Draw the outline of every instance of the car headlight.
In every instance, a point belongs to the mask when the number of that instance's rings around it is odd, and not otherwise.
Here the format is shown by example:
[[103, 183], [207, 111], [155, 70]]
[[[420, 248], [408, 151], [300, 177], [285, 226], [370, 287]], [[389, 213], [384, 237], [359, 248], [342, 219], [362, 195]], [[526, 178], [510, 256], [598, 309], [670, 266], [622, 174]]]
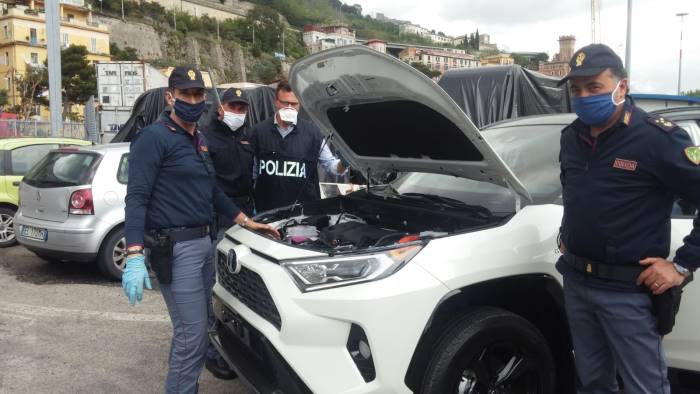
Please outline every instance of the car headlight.
[[300, 289], [306, 292], [382, 279], [398, 271], [402, 266], [413, 258], [422, 248], [423, 244], [417, 244], [375, 253], [367, 254], [298, 260], [291, 260], [280, 263], [291, 275]]

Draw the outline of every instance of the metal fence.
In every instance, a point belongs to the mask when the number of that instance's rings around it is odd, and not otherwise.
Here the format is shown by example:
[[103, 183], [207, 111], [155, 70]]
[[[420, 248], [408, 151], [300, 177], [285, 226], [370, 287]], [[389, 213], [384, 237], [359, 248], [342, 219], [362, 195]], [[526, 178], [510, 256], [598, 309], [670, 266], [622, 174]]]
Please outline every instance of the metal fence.
[[[51, 125], [50, 122], [29, 120], [4, 119], [6, 120], [0, 120], [0, 138], [19, 137], [52, 137]], [[81, 139], [89, 139], [83, 122], [64, 122], [62, 131], [59, 137], [67, 137]]]

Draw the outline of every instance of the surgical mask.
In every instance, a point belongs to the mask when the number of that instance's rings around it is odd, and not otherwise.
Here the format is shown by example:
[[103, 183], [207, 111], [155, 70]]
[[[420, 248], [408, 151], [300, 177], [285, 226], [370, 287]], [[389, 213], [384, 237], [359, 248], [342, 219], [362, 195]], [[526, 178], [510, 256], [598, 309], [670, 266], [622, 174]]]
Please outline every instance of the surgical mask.
[[223, 121], [232, 131], [235, 131], [242, 127], [244, 123], [246, 118], [246, 114], [241, 114], [225, 111]]
[[286, 123], [297, 124], [298, 111], [296, 109], [287, 107], [279, 110], [280, 119], [284, 122]]
[[625, 102], [624, 98], [619, 102], [615, 102], [614, 96], [619, 86], [621, 81], [619, 81], [614, 90], [610, 93], [606, 93], [598, 95], [572, 99], [572, 106], [575, 112], [583, 123], [590, 126], [596, 126], [601, 125], [608, 121], [615, 111], [616, 107]]
[[191, 123], [195, 123], [199, 120], [203, 113], [206, 107], [206, 102], [202, 101], [196, 104], [191, 104], [176, 98], [173, 107], [174, 112], [178, 117], [184, 121]]

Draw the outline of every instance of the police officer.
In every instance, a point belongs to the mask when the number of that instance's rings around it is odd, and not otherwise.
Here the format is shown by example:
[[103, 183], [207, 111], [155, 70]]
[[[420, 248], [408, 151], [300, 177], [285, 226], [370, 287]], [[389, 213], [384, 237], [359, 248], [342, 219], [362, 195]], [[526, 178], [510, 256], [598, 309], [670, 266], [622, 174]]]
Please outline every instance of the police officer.
[[320, 198], [317, 163], [321, 165], [326, 172], [332, 175], [344, 175], [347, 170], [347, 164], [332, 154], [321, 133], [315, 125], [308, 121], [298, 118], [300, 104], [289, 83], [283, 80], [277, 84], [275, 105], [277, 110], [274, 116], [256, 125], [252, 131], [257, 159], [255, 193], [255, 207], [258, 212], [288, 205], [298, 202], [304, 202]]
[[579, 118], [562, 131], [560, 157], [564, 212], [561, 231], [561, 257], [556, 266], [564, 278], [565, 303], [573, 342], [580, 393], [619, 393], [616, 371], [620, 374], [626, 393], [670, 393], [659, 323], [654, 315], [652, 298], [677, 288], [700, 263], [700, 221], [695, 220], [693, 230], [676, 252], [673, 261], [666, 260], [670, 250], [670, 215], [675, 195], [700, 206], [700, 154], [685, 131], [666, 119], [648, 114], [635, 106], [628, 97], [628, 81], [621, 60], [608, 46], [594, 43], [575, 52], [570, 62], [571, 71], [560, 83], [569, 81], [573, 107]]
[[[249, 106], [246, 92], [239, 89], [229, 88], [222, 94], [218, 117], [213, 119], [203, 132], [209, 143], [209, 152], [215, 168], [217, 183], [221, 190], [247, 215], [251, 216], [253, 212], [253, 184], [254, 148], [245, 126], [245, 121]], [[223, 222], [228, 226], [230, 219], [223, 217], [219, 217]]]
[[[229, 88], [221, 95], [221, 105], [218, 110], [218, 117], [213, 119], [208, 126], [202, 133], [206, 138], [209, 144], [209, 153], [212, 160], [216, 176], [217, 185], [241, 210], [245, 215], [252, 216], [254, 207], [253, 196], [253, 183], [254, 149], [246, 132], [245, 121], [249, 106], [246, 91], [239, 89]], [[205, 366], [215, 377], [222, 379], [233, 379], [236, 375], [218, 353], [214, 347], [210, 345], [207, 354]], [[224, 215], [218, 215], [218, 227], [217, 236], [213, 246], [212, 260], [216, 257], [216, 245], [223, 239], [225, 232], [231, 225], [231, 219]], [[210, 326], [214, 324], [214, 319], [211, 315]]]
[[271, 227], [254, 222], [217, 188], [206, 141], [197, 130], [197, 122], [205, 108], [205, 88], [200, 71], [190, 67], [176, 67], [170, 76], [166, 99], [173, 111], [166, 110], [155, 123], [142, 130], [131, 143], [129, 174], [126, 199], [125, 235], [128, 249], [126, 266], [122, 279], [123, 290], [132, 305], [142, 299], [144, 285], [150, 289], [150, 282], [144, 259], [144, 240], [150, 240], [149, 257], [151, 265], [158, 275], [161, 290], [171, 318], [173, 329], [168, 373], [165, 384], [166, 393], [193, 393], [197, 391], [197, 382], [203, 365], [208, 343], [209, 316], [213, 315], [211, 296], [213, 284], [213, 270], [210, 225], [214, 208], [234, 223], [275, 236], [279, 236]]

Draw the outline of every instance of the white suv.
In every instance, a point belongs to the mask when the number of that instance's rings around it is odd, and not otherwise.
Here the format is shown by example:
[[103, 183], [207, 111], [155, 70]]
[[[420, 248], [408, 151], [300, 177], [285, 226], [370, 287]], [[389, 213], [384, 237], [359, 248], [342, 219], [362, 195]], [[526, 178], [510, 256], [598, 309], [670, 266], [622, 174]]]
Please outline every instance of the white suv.
[[[218, 246], [214, 308], [218, 322], [210, 337], [241, 376], [262, 393], [573, 393], [573, 354], [564, 312], [561, 279], [553, 266], [560, 255], [555, 245], [562, 214], [557, 160], [560, 130], [574, 119], [572, 115], [537, 116], [498, 124], [480, 133], [448, 95], [433, 82], [401, 61], [363, 47], [342, 47], [310, 56], [296, 63], [291, 72], [292, 85], [310, 116], [332, 134], [333, 141], [355, 169], [362, 169], [368, 179], [386, 178], [386, 174], [400, 172], [398, 179], [354, 193], [263, 213], [255, 219], [276, 226], [284, 236], [280, 241], [234, 226]], [[692, 284], [687, 291], [677, 327], [665, 343], [670, 366], [687, 371], [700, 371], [699, 308], [688, 308], [700, 295]], [[692, 226], [690, 218], [674, 219], [672, 248], [676, 248]]]

